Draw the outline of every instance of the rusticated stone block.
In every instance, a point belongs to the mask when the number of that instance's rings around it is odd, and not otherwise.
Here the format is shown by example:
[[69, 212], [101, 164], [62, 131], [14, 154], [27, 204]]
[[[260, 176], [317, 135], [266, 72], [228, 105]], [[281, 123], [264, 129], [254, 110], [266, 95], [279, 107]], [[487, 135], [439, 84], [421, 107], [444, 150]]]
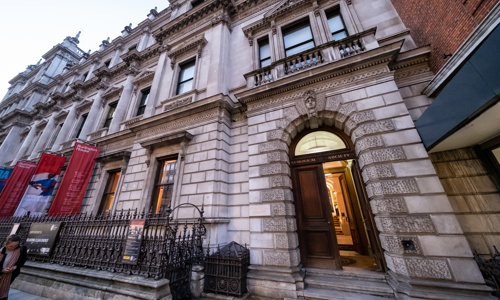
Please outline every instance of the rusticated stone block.
[[287, 162], [289, 161], [288, 156], [285, 152], [271, 152], [273, 153], [268, 153], [267, 155], [269, 163], [276, 162]]
[[263, 231], [266, 232], [280, 232], [295, 231], [296, 229], [296, 224], [295, 219], [277, 218], [264, 218], [263, 221]]
[[293, 199], [292, 192], [291, 190], [287, 189], [269, 189], [271, 190], [267, 190], [261, 191], [261, 197], [263, 202], [276, 201], [291, 200]]
[[343, 101], [342, 99], [342, 95], [335, 95], [331, 96], [327, 96], [326, 99], [325, 109], [329, 111], [337, 111], [340, 105]]
[[294, 106], [292, 107], [288, 107], [284, 109], [284, 111], [283, 115], [287, 120], [292, 121], [296, 119], [300, 116], [298, 111], [296, 107]]
[[372, 210], [373, 214], [395, 213], [403, 213], [408, 212], [408, 210], [405, 204], [405, 202], [403, 198], [385, 198], [383, 199], [379, 199], [371, 200], [370, 203]]
[[361, 125], [354, 130], [351, 137], [354, 142], [357, 139], [366, 135], [391, 131], [394, 131], [395, 128], [392, 120], [385, 120], [381, 121], [369, 123], [366, 123]]
[[292, 183], [291, 178], [287, 175], [280, 175], [276, 176], [273, 176], [269, 178], [270, 186], [273, 187], [287, 187], [292, 188]]
[[365, 152], [360, 155], [360, 162], [363, 166], [378, 162], [384, 162], [402, 160], [407, 159], [404, 152], [403, 147], [394, 147], [392, 148], [387, 148], [374, 150]]
[[278, 249], [296, 249], [298, 246], [297, 237], [295, 233], [276, 233], [275, 235], [274, 233], [275, 241], [275, 247]]
[[[380, 240], [382, 248], [392, 253], [401, 254], [421, 254], [421, 248], [419, 244], [418, 238], [415, 236], [398, 236], [380, 235]], [[403, 241], [413, 241], [414, 247], [415, 245], [415, 250], [405, 250], [403, 246]]]
[[409, 275], [408, 272], [404, 259], [400, 257], [391, 257], [393, 268], [393, 270], [397, 273], [408, 276]]
[[370, 183], [366, 186], [367, 193], [369, 197], [378, 196], [389, 195], [393, 195], [414, 194], [419, 192], [416, 180], [414, 179], [396, 179], [394, 180], [389, 180]]
[[357, 108], [354, 102], [345, 104], [341, 105], [338, 111], [337, 116], [335, 121], [335, 125], [339, 128], [343, 128], [343, 125], [346, 121], [350, 114], [356, 112]]
[[273, 203], [271, 207], [273, 216], [294, 216], [294, 207], [292, 203]]
[[277, 140], [287, 141], [287, 135], [284, 134], [284, 130], [282, 129], [276, 129], [278, 130], [274, 130], [267, 133], [267, 139], [268, 141]]
[[348, 120], [346, 123], [346, 128], [348, 133], [349, 133], [355, 128], [359, 125], [366, 122], [373, 121], [375, 120], [375, 117], [372, 111], [364, 111], [362, 112], [354, 113]]
[[383, 179], [395, 177], [396, 175], [392, 165], [390, 164], [385, 164], [383, 165], [373, 165], [366, 167], [363, 171], [363, 176], [366, 181], [370, 180], [379, 179]]
[[355, 145], [356, 152], [359, 153], [366, 150], [374, 148], [379, 148], [384, 146], [384, 143], [382, 137], [377, 135], [378, 136], [370, 136], [356, 140]]
[[286, 143], [279, 141], [270, 141], [272, 142], [267, 142], [260, 144], [259, 145], [259, 153], [269, 152], [279, 150], [288, 151], [288, 146]]
[[448, 265], [445, 260], [430, 259], [416, 258], [409, 258], [405, 260], [409, 276], [414, 277], [422, 278], [439, 279], [451, 280], [452, 278], [450, 269]]
[[290, 171], [288, 165], [280, 163], [274, 163], [276, 164], [272, 164], [264, 165], [259, 167], [259, 173], [261, 176], [270, 175], [280, 174], [284, 174], [288, 175]]
[[430, 217], [428, 216], [419, 216], [407, 215], [409, 216], [387, 217], [382, 217], [376, 216], [375, 219], [378, 228], [381, 232], [404, 233], [431, 233], [435, 232], [434, 226]]
[[264, 265], [277, 266], [297, 266], [298, 264], [298, 256], [296, 252], [297, 251], [270, 250], [268, 251], [264, 251]]

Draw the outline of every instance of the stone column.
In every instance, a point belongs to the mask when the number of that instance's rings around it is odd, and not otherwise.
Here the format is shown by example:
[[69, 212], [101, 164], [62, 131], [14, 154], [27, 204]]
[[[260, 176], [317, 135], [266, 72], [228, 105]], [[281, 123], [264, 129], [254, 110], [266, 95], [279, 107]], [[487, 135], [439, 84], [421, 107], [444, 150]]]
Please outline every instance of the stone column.
[[85, 123], [81, 131], [79, 136], [77, 137], [78, 139], [87, 140], [87, 135], [92, 132], [95, 128], [97, 122], [98, 124], [98, 119], [100, 112], [102, 108], [102, 101], [103, 103], [102, 95], [104, 91], [104, 88], [100, 88], [93, 102], [89, 112]]
[[151, 34], [150, 28], [149, 27], [145, 27], [142, 32], [141, 38], [138, 44], [137, 49], [139, 51], [141, 51], [147, 48], [148, 41]]
[[17, 148], [20, 141], [20, 133], [22, 128], [18, 125], [14, 125], [10, 128], [9, 132], [3, 141], [0, 147], [0, 165], [2, 165], [13, 157], [13, 149]]
[[138, 73], [136, 69], [132, 67], [129, 71], [129, 73], [125, 82], [124, 87], [119, 100], [108, 130], [108, 134], [116, 132], [120, 130], [120, 123], [124, 120], [126, 113], [127, 109], [129, 108], [132, 97], [134, 85], [133, 82], [136, 74]]
[[116, 48], [116, 51], [113, 57], [111, 62], [110, 63], [109, 68], [111, 68], [117, 64], [118, 64], [118, 60], [119, 61], [122, 49], [121, 44], [118, 44]]
[[29, 160], [36, 159], [38, 156], [38, 152], [41, 151], [46, 144], [50, 136], [53, 132], [55, 128], [55, 116], [56, 116], [58, 112], [54, 111], [50, 117], [44, 129], [33, 150], [29, 157]]
[[60, 144], [66, 141], [68, 133], [75, 122], [77, 117], [77, 114], [76, 109], [77, 103], [75, 102], [70, 109], [62, 127], [51, 149], [51, 151], [58, 151], [60, 147]]
[[[230, 64], [225, 63], [226, 61], [226, 57], [229, 57], [230, 45], [229, 17], [224, 11], [221, 15], [212, 20], [212, 39], [219, 42], [210, 43], [206, 46], [210, 48], [211, 55], [208, 69], [210, 73], [208, 77], [207, 90], [207, 97], [221, 93], [226, 94], [228, 93], [227, 82], [227, 74], [230, 74]], [[195, 73], [193, 89], [196, 88], [196, 82], [199, 80]], [[199, 60], [198, 58], [196, 69], [199, 70]]]
[[165, 45], [160, 46], [160, 52], [161, 52], [153, 80], [150, 91], [148, 102], [146, 106], [143, 118], [152, 117], [155, 113], [155, 108], [157, 104], [160, 93], [160, 89], [161, 89], [164, 75], [168, 59], [167, 55], [167, 51], [168, 47]]
[[19, 159], [25, 155], [25, 153], [29, 146], [31, 144], [36, 133], [36, 129], [40, 121], [38, 120], [32, 125], [30, 130], [14, 159], [11, 164], [11, 166], [15, 166], [15, 165]]

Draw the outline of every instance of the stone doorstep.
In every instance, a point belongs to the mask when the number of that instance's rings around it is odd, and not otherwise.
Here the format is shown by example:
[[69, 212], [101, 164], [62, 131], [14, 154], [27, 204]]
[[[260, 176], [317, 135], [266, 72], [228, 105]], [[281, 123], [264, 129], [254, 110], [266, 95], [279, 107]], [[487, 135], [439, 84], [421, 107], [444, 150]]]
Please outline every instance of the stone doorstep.
[[405, 276], [399, 275], [389, 270], [388, 283], [396, 293], [400, 295], [401, 299], [430, 299], [453, 300], [490, 300], [499, 299], [492, 295], [493, 289], [485, 285], [477, 284], [448, 282], [437, 280], [433, 280], [411, 279]]
[[360, 280], [382, 282], [387, 282], [387, 273], [379, 272], [374, 272], [356, 269], [356, 268], [343, 267], [343, 270], [325, 269], [306, 267], [305, 270], [306, 277], [310, 275], [317, 276], [337, 276], [346, 279]]
[[356, 279], [338, 277], [316, 276], [307, 275], [305, 279], [306, 287], [305, 291], [307, 292], [310, 288], [340, 291], [351, 292], [355, 293], [364, 294], [375, 295], [385, 297], [392, 297], [394, 292], [392, 288], [385, 282], [368, 281]]
[[40, 293], [46, 288], [53, 289], [53, 283], [65, 284], [80, 291], [87, 289], [92, 292], [99, 291], [103, 293], [114, 295], [118, 297], [128, 297], [136, 299], [170, 299], [169, 279], [164, 279], [158, 280], [150, 279], [139, 276], [130, 276], [110, 272], [48, 264], [49, 263], [28, 262], [22, 270], [21, 275], [14, 283], [13, 287], [23, 291], [34, 292], [27, 290], [34, 284], [38, 284], [44, 287]]
[[[298, 299], [319, 300], [333, 300], [331, 299], [340, 300], [386, 300], [397, 299], [392, 296], [390, 297], [386, 297], [364, 294], [334, 290], [319, 289], [313, 288], [309, 288], [298, 292]], [[293, 300], [291, 299], [285, 298], [284, 300]]]

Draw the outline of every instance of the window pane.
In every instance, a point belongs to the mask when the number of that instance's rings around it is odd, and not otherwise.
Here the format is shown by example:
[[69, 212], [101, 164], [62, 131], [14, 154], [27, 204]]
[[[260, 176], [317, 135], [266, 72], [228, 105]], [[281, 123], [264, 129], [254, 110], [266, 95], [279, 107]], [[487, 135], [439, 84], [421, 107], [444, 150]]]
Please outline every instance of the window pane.
[[261, 63], [261, 67], [265, 67], [270, 65], [271, 64], [271, 60], [270, 58], [268, 59], [262, 60]]
[[259, 42], [260, 50], [260, 58], [261, 60], [270, 57], [270, 47], [268, 39], [263, 41]]
[[345, 31], [342, 31], [332, 35], [332, 39], [335, 40], [339, 40], [343, 39], [347, 37], [347, 35]]
[[336, 135], [330, 132], [324, 131], [317, 131], [308, 134], [303, 137], [298, 143], [295, 150], [295, 154], [296, 156], [314, 153], [336, 150], [343, 149], [347, 148], [342, 139]]
[[179, 78], [179, 82], [182, 82], [186, 80], [191, 79], [194, 77], [195, 62], [194, 61], [185, 65], [181, 66], [180, 76]]
[[286, 56], [290, 56], [312, 48], [314, 47], [314, 41], [313, 43], [312, 41], [305, 44], [301, 45], [297, 47], [292, 48], [286, 51]]
[[285, 48], [289, 48], [296, 45], [309, 40], [312, 40], [312, 34], [310, 28], [309, 23], [305, 23], [299, 25], [295, 27], [293, 27], [285, 31], [284, 36], [284, 38]]
[[328, 23], [330, 28], [330, 30], [332, 33], [340, 30], [344, 30], [345, 29], [341, 18], [339, 14], [336, 14], [334, 15], [328, 19]]
[[193, 80], [193, 79], [190, 80], [185, 82], [178, 85], [178, 89], [177, 94], [181, 94], [188, 91], [192, 90]]

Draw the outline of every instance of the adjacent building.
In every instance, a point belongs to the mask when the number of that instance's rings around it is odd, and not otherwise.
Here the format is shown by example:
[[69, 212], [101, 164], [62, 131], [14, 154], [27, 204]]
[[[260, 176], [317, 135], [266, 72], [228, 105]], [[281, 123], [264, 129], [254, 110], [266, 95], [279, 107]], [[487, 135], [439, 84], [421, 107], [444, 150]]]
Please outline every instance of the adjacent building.
[[[0, 104], [0, 164], [13, 167], [19, 159], [36, 161], [44, 151], [70, 156], [76, 140], [98, 145], [102, 149], [80, 211], [101, 214], [132, 209], [155, 211], [182, 203], [204, 206], [208, 232], [205, 244], [216, 245], [233, 241], [250, 246], [251, 258], [248, 285], [251, 294], [273, 298], [329, 299], [355, 297], [356, 293], [405, 299], [489, 299], [491, 294], [473, 257], [473, 250], [489, 255], [498, 241], [499, 165], [498, 83], [499, 8], [498, 1], [481, 1], [465, 34], [435, 47], [441, 39], [420, 28], [424, 25], [439, 28], [427, 18], [416, 18], [412, 13], [426, 4], [428, 9], [443, 5], [409, 1], [369, 0], [207, 0], [203, 1], [171, 0], [168, 8], [160, 12], [152, 9], [145, 20], [135, 27], [126, 26], [119, 37], [102, 43], [98, 51], [87, 53], [78, 48], [78, 37], [69, 37], [43, 55], [43, 61], [12, 78], [8, 92]], [[197, 212], [187, 207], [175, 211], [178, 219], [191, 219]], [[435, 10], [447, 16], [445, 7]]]

